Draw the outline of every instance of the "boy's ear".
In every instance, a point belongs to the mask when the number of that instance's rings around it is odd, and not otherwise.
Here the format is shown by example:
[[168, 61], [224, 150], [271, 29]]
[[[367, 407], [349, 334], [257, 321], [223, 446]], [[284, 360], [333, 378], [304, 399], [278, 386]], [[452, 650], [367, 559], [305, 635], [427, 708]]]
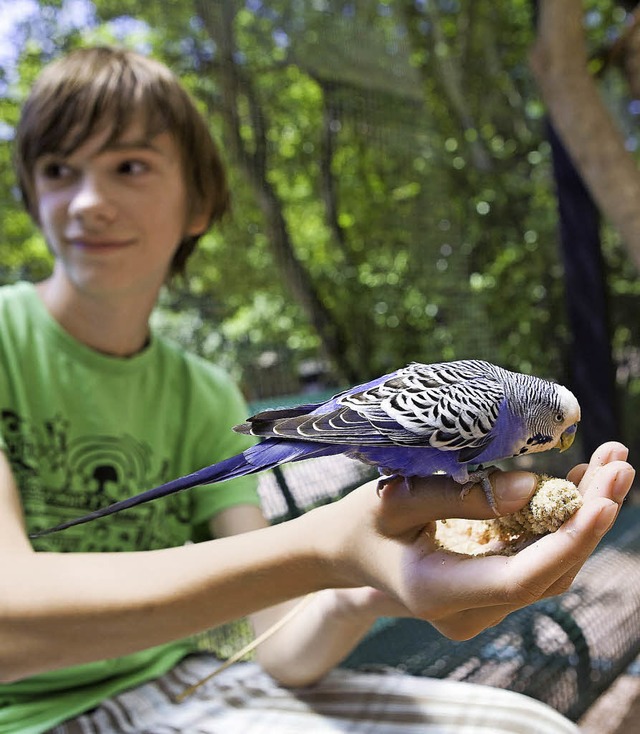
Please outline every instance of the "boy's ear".
[[208, 214], [203, 212], [201, 213], [196, 212], [192, 215], [187, 227], [187, 231], [186, 234], [190, 236], [200, 236], [209, 228], [209, 218]]

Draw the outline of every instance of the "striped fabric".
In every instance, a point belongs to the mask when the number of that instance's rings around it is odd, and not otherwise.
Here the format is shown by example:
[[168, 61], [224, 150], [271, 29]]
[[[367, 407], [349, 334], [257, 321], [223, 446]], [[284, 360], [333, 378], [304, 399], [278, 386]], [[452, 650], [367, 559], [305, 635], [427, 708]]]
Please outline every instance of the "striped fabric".
[[214, 678], [181, 704], [172, 700], [189, 685], [210, 673], [220, 662], [209, 654], [188, 657], [169, 673], [159, 679], [106, 701], [98, 708], [51, 730], [50, 734], [333, 734], [339, 733], [360, 734], [577, 734], [578, 727], [544, 704], [513, 692], [461, 682], [414, 677], [397, 673], [361, 673], [336, 669], [314, 686], [293, 690], [280, 687], [254, 663], [238, 663]]

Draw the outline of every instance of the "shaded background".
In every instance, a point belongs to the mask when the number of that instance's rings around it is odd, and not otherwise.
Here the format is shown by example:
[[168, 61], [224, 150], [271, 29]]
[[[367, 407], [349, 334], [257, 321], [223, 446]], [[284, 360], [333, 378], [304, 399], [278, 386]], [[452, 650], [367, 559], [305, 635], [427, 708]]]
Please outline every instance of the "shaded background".
[[[157, 56], [176, 71], [201, 105], [223, 150], [234, 192], [233, 217], [203, 240], [185, 278], [167, 289], [154, 319], [157, 327], [193, 350], [231, 370], [252, 402], [281, 401], [284, 395], [334, 390], [409, 363], [476, 357], [566, 383], [578, 393], [583, 409], [582, 452], [603, 440], [622, 437], [635, 451], [638, 443], [640, 374], [637, 273], [615, 231], [602, 220], [549, 124], [527, 60], [535, 34], [535, 4], [527, 0], [496, 4], [491, 0], [271, 0], [150, 0], [142, 5], [126, 0], [0, 0], [0, 282], [44, 277], [51, 265], [45, 245], [20, 207], [10, 164], [13, 131], [21, 101], [42, 65], [63, 51], [90, 43], [120, 43]], [[636, 150], [639, 104], [608, 51], [633, 20], [633, 5], [591, 1], [584, 4], [590, 54], [605, 100], [616, 118], [630, 155]]]

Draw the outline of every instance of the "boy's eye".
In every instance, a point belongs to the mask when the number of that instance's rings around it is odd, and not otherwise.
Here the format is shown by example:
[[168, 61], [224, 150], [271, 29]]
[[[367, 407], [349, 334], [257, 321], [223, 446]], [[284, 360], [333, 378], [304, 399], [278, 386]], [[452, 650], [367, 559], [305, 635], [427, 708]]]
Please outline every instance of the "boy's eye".
[[143, 173], [148, 170], [148, 166], [144, 161], [130, 159], [121, 162], [118, 166], [118, 172], [129, 175], [135, 175]]
[[52, 180], [56, 180], [61, 179], [69, 175], [71, 171], [70, 167], [63, 163], [58, 161], [50, 161], [41, 166], [41, 175], [46, 178]]

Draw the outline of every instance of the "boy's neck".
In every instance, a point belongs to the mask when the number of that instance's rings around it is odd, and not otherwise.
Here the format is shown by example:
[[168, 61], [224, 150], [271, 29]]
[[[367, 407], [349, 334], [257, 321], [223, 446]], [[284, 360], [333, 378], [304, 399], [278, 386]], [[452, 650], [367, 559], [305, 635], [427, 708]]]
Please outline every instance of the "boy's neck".
[[157, 298], [157, 293], [152, 296], [143, 292], [134, 293], [127, 296], [117, 295], [100, 296], [82, 293], [60, 282], [55, 275], [37, 284], [37, 291], [50, 315], [73, 337], [90, 348], [102, 353], [119, 357], [129, 357], [138, 353], [147, 345], [149, 338], [149, 318]]

